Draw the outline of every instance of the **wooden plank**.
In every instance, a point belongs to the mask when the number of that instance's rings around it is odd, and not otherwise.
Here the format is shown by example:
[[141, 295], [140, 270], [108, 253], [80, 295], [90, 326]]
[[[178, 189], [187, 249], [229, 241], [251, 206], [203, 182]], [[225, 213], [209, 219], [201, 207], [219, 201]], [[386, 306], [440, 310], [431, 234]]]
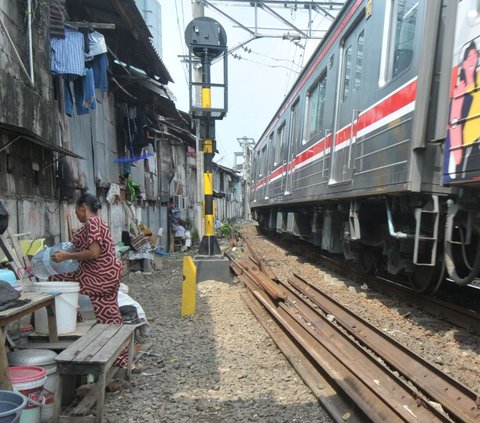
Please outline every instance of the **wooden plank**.
[[53, 303], [46, 306], [48, 323], [49, 339], [50, 342], [56, 342], [58, 341], [58, 337], [57, 324], [56, 317], [55, 300]]
[[57, 421], [60, 423], [94, 423], [96, 418], [95, 416], [60, 416], [59, 420]]
[[0, 325], [3, 326], [9, 323], [33, 312], [41, 308], [45, 307], [54, 303], [55, 296], [50, 294], [44, 293], [39, 293], [29, 292], [27, 293], [22, 293], [20, 299], [30, 299], [31, 301], [24, 305], [1, 311], [0, 312]]
[[23, 344], [17, 344], [16, 347], [18, 349], [42, 349], [61, 350], [65, 350], [73, 344], [74, 340], [61, 340], [57, 342], [31, 342]]
[[19, 241], [16, 235], [13, 233], [7, 228], [6, 232], [8, 235], [19, 260], [22, 264], [24, 268], [26, 267], [30, 267], [31, 264], [29, 258], [24, 254]]
[[[77, 416], [78, 415], [82, 416], [90, 413], [91, 409], [95, 404], [97, 400], [98, 390], [98, 384], [95, 384], [75, 408], [71, 411], [71, 415]], [[111, 367], [107, 373], [106, 380], [106, 384], [110, 383], [110, 382], [115, 376], [119, 369], [119, 368], [115, 367]]]
[[111, 338], [107, 344], [102, 347], [94, 357], [93, 356], [91, 362], [106, 362], [114, 355], [118, 356], [123, 348], [127, 346], [135, 330], [135, 326], [125, 325], [117, 325], [117, 332]]
[[105, 372], [103, 372], [99, 374], [97, 383], [98, 387], [98, 391], [96, 411], [96, 420], [95, 418], [96, 423], [102, 423], [103, 417], [104, 401], [105, 397], [106, 381], [106, 376]]
[[73, 343], [71, 346], [56, 357], [56, 362], [69, 362], [73, 360], [77, 355], [91, 344], [104, 330], [104, 325], [97, 324], [92, 327], [87, 333]]
[[[55, 395], [54, 411], [53, 420], [56, 423], [60, 422], [59, 421], [61, 410], [62, 395], [63, 389], [63, 378], [61, 373], [59, 371], [59, 375], [56, 388]], [[60, 371], [60, 366], [59, 369]]]
[[5, 339], [3, 332], [0, 329], [0, 389], [5, 390], [12, 390], [12, 387], [9, 375], [8, 368], [8, 361], [6, 352], [6, 348], [4, 339]]
[[14, 250], [11, 246], [6, 236], [2, 234], [0, 237], [0, 247], [9, 261], [18, 279], [22, 279], [24, 275], [24, 271], [23, 266], [16, 254]]
[[84, 349], [76, 355], [72, 361], [75, 362], [84, 362], [86, 361], [94, 363], [105, 363], [107, 359], [103, 360], [99, 360], [97, 356], [98, 352], [104, 348], [105, 346], [116, 333], [118, 330], [117, 325], [104, 325], [103, 324], [104, 328], [101, 334], [97, 336], [97, 338], [90, 343], [87, 348]]
[[126, 213], [128, 218], [132, 221], [132, 228], [135, 236], [136, 235], [140, 235], [142, 233], [141, 232], [138, 226], [138, 222], [133, 210], [132, 210], [130, 205], [127, 204], [125, 200], [121, 200], [121, 203], [123, 208]]

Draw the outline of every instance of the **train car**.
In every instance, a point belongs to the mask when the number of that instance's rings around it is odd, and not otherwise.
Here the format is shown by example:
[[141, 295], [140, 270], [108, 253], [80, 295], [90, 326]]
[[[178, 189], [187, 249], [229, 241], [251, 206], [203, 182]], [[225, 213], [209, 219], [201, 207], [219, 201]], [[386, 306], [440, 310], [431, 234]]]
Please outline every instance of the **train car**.
[[256, 145], [253, 152], [251, 209], [253, 216], [265, 229], [300, 237], [331, 253], [339, 253], [356, 262], [366, 273], [381, 269], [394, 275], [406, 274], [415, 290], [432, 293], [440, 284], [447, 269], [450, 278], [460, 285], [468, 284], [477, 277], [480, 267], [479, 205], [480, 157], [478, 140], [480, 136], [480, 74], [477, 70], [480, 27], [480, 1], [471, 0], [349, 0], [345, 5], [286, 97]]

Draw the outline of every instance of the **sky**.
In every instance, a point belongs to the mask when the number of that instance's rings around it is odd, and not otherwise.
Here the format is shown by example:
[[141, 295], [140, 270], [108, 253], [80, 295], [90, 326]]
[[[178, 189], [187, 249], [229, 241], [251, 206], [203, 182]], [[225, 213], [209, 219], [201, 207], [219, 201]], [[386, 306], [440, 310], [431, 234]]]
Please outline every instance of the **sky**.
[[[250, 42], [244, 46], [247, 50], [240, 48], [235, 51], [236, 59], [232, 54], [228, 54], [228, 112], [224, 119], [216, 122], [216, 139], [218, 153], [214, 156], [214, 161], [226, 167], [233, 167], [235, 162], [234, 153], [242, 151], [237, 139], [245, 136], [257, 142], [304, 66], [319, 43], [319, 39], [301, 40], [288, 40], [264, 37]], [[189, 112], [188, 77], [188, 66], [180, 56], [189, 54], [184, 39], [185, 28], [192, 19], [192, 0], [158, 0], [162, 7], [162, 40], [163, 60], [174, 82], [167, 85], [176, 98], [176, 108]], [[235, 47], [251, 38], [250, 34], [212, 8], [205, 6], [205, 15], [218, 21], [226, 31], [228, 49]], [[213, 5], [245, 26], [253, 28], [255, 21], [255, 9], [247, 3], [214, 1], [209, 0]], [[283, 28], [282, 30], [260, 29], [258, 33], [275, 35], [294, 34], [293, 30], [260, 9], [257, 16], [257, 24], [259, 28]], [[308, 28], [309, 14], [305, 9], [274, 8], [274, 10], [302, 30]], [[313, 12], [311, 16], [311, 28], [319, 31], [314, 33], [321, 36], [333, 21], [323, 13]], [[219, 75], [222, 71], [222, 62], [212, 64], [213, 82], [221, 82]], [[237, 158], [237, 163], [241, 162], [241, 158]]]

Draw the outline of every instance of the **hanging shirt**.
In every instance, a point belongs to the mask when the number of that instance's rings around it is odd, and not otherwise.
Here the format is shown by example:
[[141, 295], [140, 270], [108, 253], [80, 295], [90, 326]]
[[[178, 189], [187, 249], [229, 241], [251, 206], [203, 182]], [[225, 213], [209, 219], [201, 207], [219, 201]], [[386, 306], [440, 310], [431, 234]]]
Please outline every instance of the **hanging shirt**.
[[107, 53], [107, 48], [104, 36], [100, 33], [96, 31], [93, 31], [88, 33], [88, 37], [90, 50], [89, 51], [89, 56], [96, 56], [105, 53]]
[[81, 32], [65, 27], [65, 38], [50, 38], [51, 52], [51, 73], [58, 75], [64, 75], [68, 74], [81, 76], [85, 75], [85, 63], [84, 42], [84, 38]]

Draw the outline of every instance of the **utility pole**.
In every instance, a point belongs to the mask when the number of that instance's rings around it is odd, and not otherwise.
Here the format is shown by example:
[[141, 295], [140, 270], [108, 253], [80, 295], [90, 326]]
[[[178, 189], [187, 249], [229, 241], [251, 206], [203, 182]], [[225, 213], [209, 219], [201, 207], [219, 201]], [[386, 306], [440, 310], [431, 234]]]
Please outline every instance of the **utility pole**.
[[[202, 153], [203, 155], [203, 149], [201, 144], [200, 121], [195, 119], [196, 135], [196, 190], [195, 213], [195, 225], [197, 229], [200, 241], [205, 234], [204, 220], [203, 217], [203, 195], [204, 191], [203, 182], [204, 171]], [[192, 15], [194, 19], [204, 16], [204, 3], [200, 0], [192, 0]], [[194, 71], [194, 82], [202, 82], [202, 68], [200, 64], [193, 67]], [[195, 92], [195, 103], [197, 106], [201, 104], [201, 90], [197, 88]]]

